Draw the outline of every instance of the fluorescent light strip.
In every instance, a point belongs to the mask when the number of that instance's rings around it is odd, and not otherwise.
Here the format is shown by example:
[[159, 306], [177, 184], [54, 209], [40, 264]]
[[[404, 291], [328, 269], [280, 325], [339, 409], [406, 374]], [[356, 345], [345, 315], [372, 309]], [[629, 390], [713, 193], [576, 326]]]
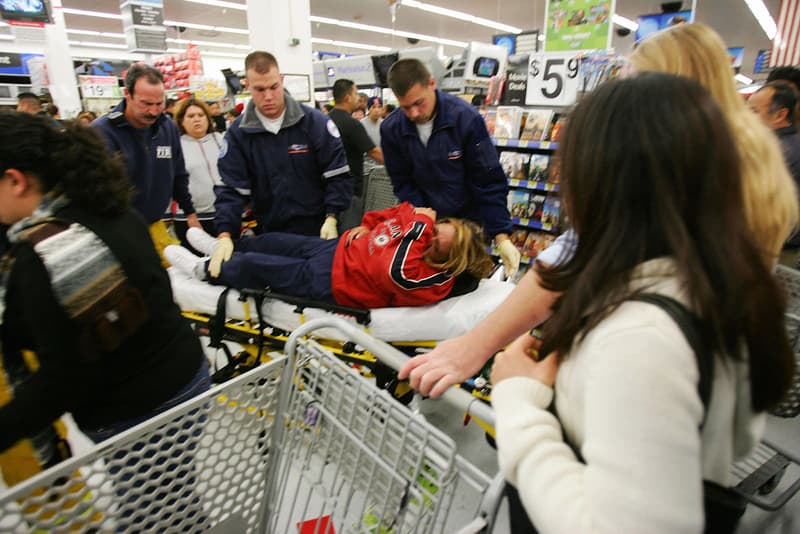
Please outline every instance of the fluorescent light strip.
[[241, 59], [244, 59], [248, 56], [245, 54], [240, 54], [220, 52], [216, 52], [202, 51], [203, 56], [225, 57]]
[[762, 29], [770, 40], [774, 39], [777, 33], [776, 23], [762, 0], [744, 0], [750, 10], [762, 28]]
[[76, 41], [68, 41], [68, 45], [73, 46], [99, 48], [129, 49], [127, 44], [122, 44], [102, 43], [98, 42]]
[[66, 14], [104, 18], [118, 20], [122, 20], [122, 15], [120, 14], [109, 13], [69, 8], [62, 7], [61, 11]]
[[388, 28], [357, 23], [324, 17], [310, 16], [310, 21], [365, 31], [416, 39], [463, 48], [468, 44], [466, 42], [444, 39], [426, 35], [409, 32], [393, 30]]
[[192, 29], [212, 31], [217, 31], [223, 33], [233, 33], [245, 35], [249, 35], [249, 31], [245, 29], [232, 28], [190, 23], [168, 20], [164, 20], [164, 26], [178, 26]]
[[378, 46], [365, 44], [327, 39], [319, 38], [311, 38], [311, 43], [322, 44], [328, 44], [328, 45], [345, 47], [368, 50], [387, 52], [392, 49], [389, 47]]
[[14, 40], [16, 36], [12, 35], [0, 34], [0, 40]]
[[622, 16], [615, 13], [612, 17], [612, 22], [620, 26], [628, 29], [632, 31], [636, 31], [639, 26], [636, 22], [632, 20]]
[[[401, 6], [413, 8], [476, 24], [506, 32], [517, 34], [522, 33], [523, 29], [519, 28], [472, 15], [467, 13], [428, 4], [414, 0], [402, 0]], [[198, 0], [189, 0], [193, 2]]]
[[125, 34], [119, 33], [101, 32], [89, 30], [71, 29], [67, 28], [66, 31], [68, 33], [83, 35], [99, 36], [103, 37], [125, 39]]
[[223, 8], [228, 8], [238, 10], [246, 11], [247, 9], [246, 4], [225, 1], [219, 0], [185, 0], [188, 2]]
[[165, 42], [180, 44], [192, 44], [200, 46], [208, 46], [224, 48], [233, 48], [246, 50], [250, 50], [250, 45], [243, 45], [224, 43], [219, 43], [208, 41], [197, 40], [189, 39], [181, 39], [167, 38]]
[[745, 85], [749, 85], [753, 83], [752, 79], [742, 74], [738, 73], [734, 76], [734, 77], [736, 81], [737, 81]]

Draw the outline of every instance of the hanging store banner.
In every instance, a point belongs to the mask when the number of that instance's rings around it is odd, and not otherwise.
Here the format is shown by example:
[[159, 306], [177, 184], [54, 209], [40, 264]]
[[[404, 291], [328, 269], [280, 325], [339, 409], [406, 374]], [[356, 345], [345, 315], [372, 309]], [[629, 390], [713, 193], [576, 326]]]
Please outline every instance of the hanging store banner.
[[156, 53], [163, 52], [167, 49], [166, 40], [166, 29], [164, 25], [162, 0], [124, 0], [120, 5], [124, 31], [130, 52], [152, 52]]
[[612, 28], [612, 21], [615, 5], [615, 0], [603, 2], [596, 0], [547, 0], [545, 14], [545, 42], [544, 51], [549, 52], [560, 52], [611, 48]]

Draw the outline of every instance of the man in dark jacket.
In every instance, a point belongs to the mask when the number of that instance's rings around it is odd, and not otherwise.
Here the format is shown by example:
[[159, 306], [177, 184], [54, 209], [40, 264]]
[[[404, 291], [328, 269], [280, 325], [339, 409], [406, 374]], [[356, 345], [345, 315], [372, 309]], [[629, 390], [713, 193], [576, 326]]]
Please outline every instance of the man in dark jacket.
[[[766, 84], [752, 95], [748, 102], [751, 108], [759, 116], [763, 123], [773, 130], [779, 139], [785, 161], [800, 192], [800, 134], [797, 129], [794, 110], [796, 109], [799, 96], [793, 85], [784, 81], [774, 81]], [[787, 242], [786, 246], [793, 248], [800, 247], [800, 233], [796, 232]]]
[[384, 164], [381, 148], [377, 147], [367, 133], [363, 124], [352, 116], [353, 111], [359, 107], [360, 98], [356, 86], [352, 80], [340, 79], [334, 83], [333, 94], [335, 105], [328, 115], [331, 120], [335, 123], [340, 133], [349, 167], [354, 179], [354, 193], [351, 206], [340, 215], [339, 230], [343, 231], [354, 227], [359, 224], [364, 213], [363, 199], [364, 193], [364, 180], [363, 171], [365, 153], [380, 164]]
[[195, 227], [201, 226], [194, 209], [188, 187], [188, 174], [185, 167], [178, 128], [163, 112], [165, 106], [163, 77], [159, 71], [143, 63], [136, 63], [130, 67], [125, 78], [125, 98], [107, 115], [96, 120], [92, 124], [105, 139], [111, 153], [122, 153], [128, 177], [135, 190], [133, 206], [145, 219], [150, 226], [151, 234], [160, 254], [166, 245], [170, 243], [162, 219], [172, 199], [176, 200], [181, 209], [187, 214], [187, 225]]
[[395, 194], [402, 201], [407, 201], [416, 206], [432, 207], [441, 216], [468, 218], [482, 224], [486, 233], [494, 237], [508, 276], [512, 276], [519, 266], [520, 254], [509, 238], [512, 226], [507, 206], [508, 183], [482, 117], [471, 105], [456, 97], [437, 90], [435, 80], [425, 66], [417, 59], [403, 59], [393, 64], [388, 75], [388, 83], [397, 98], [403, 113], [394, 113], [385, 118], [380, 129], [382, 148], [387, 171], [391, 178]]
[[242, 211], [249, 202], [257, 224], [256, 232], [278, 231], [317, 236], [327, 239], [338, 238], [337, 215], [349, 206], [353, 191], [353, 182], [337, 127], [332, 121], [317, 110], [299, 104], [284, 89], [277, 61], [271, 53], [256, 50], [245, 58], [246, 83], [252, 97], [243, 113], [227, 130], [225, 146], [217, 164], [223, 185], [215, 188], [217, 195], [215, 225], [219, 233], [218, 243], [209, 263], [209, 272], [213, 278], [218, 276], [222, 262], [230, 259], [233, 249], [233, 240], [240, 235]]

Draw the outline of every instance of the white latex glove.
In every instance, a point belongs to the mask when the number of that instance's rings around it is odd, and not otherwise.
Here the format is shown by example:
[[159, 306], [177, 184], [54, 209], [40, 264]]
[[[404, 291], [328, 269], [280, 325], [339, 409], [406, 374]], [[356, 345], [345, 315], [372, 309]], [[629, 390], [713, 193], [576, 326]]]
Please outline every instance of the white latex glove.
[[509, 239], [506, 239], [498, 244], [498, 251], [504, 266], [505, 273], [507, 278], [512, 278], [517, 271], [519, 267], [521, 255], [519, 251]]
[[220, 237], [210, 258], [208, 270], [210, 276], [214, 278], [218, 277], [221, 271], [221, 266], [223, 262], [229, 260], [231, 257], [234, 249], [234, 245], [230, 237]]
[[320, 230], [320, 237], [324, 239], [334, 239], [338, 237], [337, 222], [336, 217], [328, 216], [325, 220]]

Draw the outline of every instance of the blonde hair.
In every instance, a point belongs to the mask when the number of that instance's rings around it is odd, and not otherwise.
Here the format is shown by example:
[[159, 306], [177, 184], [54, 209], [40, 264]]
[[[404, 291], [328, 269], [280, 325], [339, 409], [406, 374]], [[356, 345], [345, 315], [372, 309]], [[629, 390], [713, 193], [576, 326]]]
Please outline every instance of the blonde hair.
[[455, 236], [447, 259], [441, 262], [434, 262], [425, 256], [425, 261], [432, 267], [453, 276], [457, 276], [465, 272], [478, 278], [483, 278], [489, 275], [494, 266], [493, 262], [482, 239], [482, 233], [479, 226], [470, 221], [453, 218], [444, 218], [437, 221], [437, 223], [449, 223], [455, 228]]
[[709, 91], [721, 108], [735, 139], [741, 166], [745, 218], [770, 269], [776, 262], [785, 240], [798, 221], [798, 196], [794, 182], [786, 166], [777, 138], [747, 106], [743, 98], [736, 89], [728, 55], [721, 37], [706, 24], [694, 23], [679, 25], [665, 29], [640, 42], [630, 59], [636, 71], [658, 71], [695, 79]]

